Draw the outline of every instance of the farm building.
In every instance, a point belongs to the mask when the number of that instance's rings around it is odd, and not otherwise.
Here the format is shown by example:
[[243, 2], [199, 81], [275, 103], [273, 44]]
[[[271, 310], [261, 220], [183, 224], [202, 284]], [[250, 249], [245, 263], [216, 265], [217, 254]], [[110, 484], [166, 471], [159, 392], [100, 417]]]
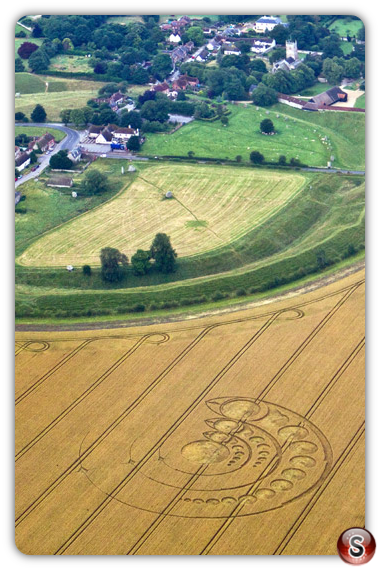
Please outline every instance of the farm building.
[[199, 84], [199, 79], [196, 77], [192, 77], [188, 75], [184, 74], [185, 75], [181, 75], [178, 79], [173, 82], [172, 87], [173, 89], [178, 91], [180, 90], [184, 90], [188, 87], [192, 87], [193, 88], [198, 86]]
[[68, 154], [68, 158], [74, 162], [79, 162], [79, 161], [81, 158], [82, 154], [80, 149], [78, 148], [80, 147], [75, 147], [75, 148], [71, 150]]
[[151, 91], [159, 92], [162, 93], [167, 94], [170, 92], [170, 88], [168, 84], [165, 82], [161, 83], [159, 83], [153, 86], [152, 85]]
[[337, 86], [330, 89], [323, 93], [313, 96], [306, 105], [305, 108], [312, 110], [314, 105], [320, 108], [333, 105], [334, 103], [347, 101], [347, 93], [343, 91], [340, 87]]
[[124, 142], [128, 140], [133, 136], [139, 136], [139, 129], [134, 129], [130, 127], [119, 127], [118, 125], [110, 124], [106, 125], [108, 126], [96, 126], [92, 125], [88, 130], [88, 137], [92, 139], [97, 144], [108, 144], [112, 142]]
[[102, 131], [104, 127], [103, 126], [91, 125], [90, 125], [88, 129], [88, 137], [90, 138], [94, 138], [96, 139]]
[[133, 136], [139, 136], [139, 129], [134, 129], [130, 127], [119, 127], [117, 130], [113, 131], [112, 136], [113, 136], [113, 140], [119, 142], [127, 141]]
[[96, 137], [95, 142], [97, 144], [106, 144], [111, 142], [113, 137], [111, 131], [106, 127], [105, 129], [104, 127], [100, 134]]

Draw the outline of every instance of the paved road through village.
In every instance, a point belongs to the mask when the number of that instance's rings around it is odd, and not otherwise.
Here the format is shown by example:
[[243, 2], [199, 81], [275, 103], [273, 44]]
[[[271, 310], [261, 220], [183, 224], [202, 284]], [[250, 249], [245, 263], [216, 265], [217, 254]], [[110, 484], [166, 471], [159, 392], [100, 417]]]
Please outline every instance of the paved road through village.
[[39, 176], [40, 174], [49, 164], [50, 157], [62, 149], [70, 151], [78, 145], [81, 137], [81, 133], [59, 123], [16, 123], [16, 126], [26, 127], [53, 128], [64, 132], [66, 136], [61, 142], [56, 145], [49, 155], [42, 154], [38, 159], [39, 167], [36, 171], [30, 172], [15, 182], [15, 189], [26, 181]]

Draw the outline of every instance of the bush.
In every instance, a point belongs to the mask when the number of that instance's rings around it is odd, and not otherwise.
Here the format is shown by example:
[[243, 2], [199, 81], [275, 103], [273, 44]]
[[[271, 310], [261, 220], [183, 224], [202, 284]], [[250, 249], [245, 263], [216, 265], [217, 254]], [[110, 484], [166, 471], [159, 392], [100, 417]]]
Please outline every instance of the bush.
[[144, 304], [142, 303], [136, 303], [136, 304], [131, 307], [130, 306], [129, 312], [144, 312], [146, 308]]
[[220, 291], [216, 291], [211, 297], [212, 301], [219, 301], [229, 297], [228, 293], [223, 293]]
[[92, 272], [92, 270], [90, 266], [88, 265], [84, 265], [82, 268], [83, 274], [87, 276], [90, 276]]
[[243, 288], [238, 288], [235, 293], [236, 297], [240, 297], [245, 296], [247, 295], [247, 291]]

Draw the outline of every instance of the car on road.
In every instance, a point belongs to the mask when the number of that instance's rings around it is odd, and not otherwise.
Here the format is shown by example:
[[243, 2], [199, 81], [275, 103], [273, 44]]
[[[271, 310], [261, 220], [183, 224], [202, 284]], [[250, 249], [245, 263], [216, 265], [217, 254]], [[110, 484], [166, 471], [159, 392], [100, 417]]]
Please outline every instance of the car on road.
[[37, 164], [39, 165], [35, 165], [31, 170], [32, 172], [36, 171], [39, 167], [41, 165]]

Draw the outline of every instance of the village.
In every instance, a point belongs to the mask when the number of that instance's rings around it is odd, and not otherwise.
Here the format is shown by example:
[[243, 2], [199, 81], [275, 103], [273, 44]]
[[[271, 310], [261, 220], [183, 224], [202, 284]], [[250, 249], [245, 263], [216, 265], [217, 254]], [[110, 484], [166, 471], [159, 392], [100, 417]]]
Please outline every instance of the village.
[[[202, 21], [202, 35], [204, 39], [198, 47], [192, 40], [183, 42], [182, 38], [187, 39], [188, 31], [197, 26], [198, 20], [185, 15], [177, 19], [169, 19], [158, 26], [165, 35], [167, 47], [161, 53], [171, 59], [171, 70], [164, 78], [155, 80], [146, 85], [145, 101], [153, 100], [166, 109], [162, 96], [166, 96], [173, 106], [166, 114], [167, 125], [172, 124], [172, 132], [200, 117], [194, 114], [194, 103], [205, 101], [203, 94], [208, 89], [203, 80], [181, 69], [197, 70], [201, 64], [207, 69], [216, 69], [213, 65], [231, 57], [235, 66], [245, 55], [246, 61], [253, 61], [256, 69], [264, 69], [270, 74], [290, 73], [302, 68], [306, 55], [312, 60], [321, 56], [321, 52], [299, 50], [296, 40], [286, 40], [281, 46], [273, 36], [273, 31], [282, 28], [286, 30], [289, 24], [274, 16], [262, 16], [255, 21], [219, 26], [218, 22], [207, 25]], [[140, 149], [149, 135], [147, 131], [150, 122], [141, 117], [137, 122], [138, 126], [127, 124], [125, 120], [120, 125], [110, 121], [100, 124], [89, 123], [80, 132], [80, 140], [70, 148], [68, 157], [76, 164], [83, 153], [89, 153], [95, 156], [108, 157], [116, 156], [133, 157], [135, 152], [143, 153]], [[310, 97], [302, 97], [277, 91], [276, 96], [278, 102], [305, 111], [337, 110], [359, 112], [364, 110], [354, 107], [354, 94], [360, 97], [361, 92], [349, 90], [354, 80], [346, 79], [342, 86], [333, 86]], [[26, 172], [33, 172], [35, 177], [41, 158], [35, 163], [36, 155], [51, 152], [54, 146], [54, 137], [47, 132], [42, 138], [33, 137], [26, 146], [15, 146], [16, 181], [20, 182]], [[115, 118], [141, 115], [141, 104], [127, 92], [116, 90], [106, 95], [101, 95], [91, 100], [95, 109], [109, 108]], [[255, 82], [247, 85], [248, 97], [255, 100], [255, 94], [262, 71], [259, 72]], [[314, 80], [322, 85], [328, 81], [321, 72]], [[150, 69], [151, 61], [141, 62], [141, 68]], [[190, 101], [191, 105], [179, 105], [184, 100]], [[268, 58], [272, 54], [278, 53], [278, 57]], [[157, 124], [164, 127], [166, 122]], [[230, 103], [238, 103], [230, 99]], [[176, 112], [176, 106], [181, 110]]]

